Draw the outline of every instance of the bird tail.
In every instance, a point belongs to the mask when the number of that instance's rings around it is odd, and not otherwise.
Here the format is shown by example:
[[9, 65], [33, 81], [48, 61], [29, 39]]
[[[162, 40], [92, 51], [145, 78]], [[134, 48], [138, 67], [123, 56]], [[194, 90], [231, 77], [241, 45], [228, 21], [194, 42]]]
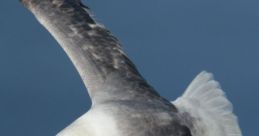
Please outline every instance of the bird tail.
[[240, 130], [237, 118], [234, 114], [231, 102], [226, 98], [225, 94], [221, 88], [218, 82], [213, 79], [213, 74], [203, 71], [193, 80], [186, 90], [183, 95], [173, 102], [179, 110], [180, 113], [187, 113], [196, 121], [192, 121], [193, 125], [192, 133], [196, 136], [242, 136], [241, 130]]

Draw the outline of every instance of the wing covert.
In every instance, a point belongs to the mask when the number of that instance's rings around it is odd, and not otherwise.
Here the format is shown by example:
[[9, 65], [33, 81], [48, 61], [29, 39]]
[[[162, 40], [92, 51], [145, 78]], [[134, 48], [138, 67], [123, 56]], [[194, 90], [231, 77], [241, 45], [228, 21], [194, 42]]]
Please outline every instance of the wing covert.
[[75, 66], [88, 90], [90, 96], [93, 102], [115, 99], [162, 99], [151, 86], [149, 86], [136, 69], [135, 65], [131, 62], [123, 51], [118, 40], [104, 27], [95, 22], [95, 21], [88, 12], [89, 8], [83, 5], [80, 0], [21, 0], [24, 4], [35, 16], [42, 25], [50, 32], [67, 54]]

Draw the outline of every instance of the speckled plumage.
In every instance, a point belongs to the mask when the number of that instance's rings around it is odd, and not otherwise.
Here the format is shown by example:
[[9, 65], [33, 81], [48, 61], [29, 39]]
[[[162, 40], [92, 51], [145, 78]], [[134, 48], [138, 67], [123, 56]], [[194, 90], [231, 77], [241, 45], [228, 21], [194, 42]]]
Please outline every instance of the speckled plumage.
[[[216, 135], [206, 135], [208, 130], [203, 131], [201, 126], [207, 123], [202, 122], [199, 115], [193, 114], [188, 111], [185, 100], [181, 99], [177, 101], [176, 106], [169, 101], [160, 96], [143, 78], [139, 73], [133, 63], [128, 59], [126, 55], [122, 50], [121, 46], [117, 39], [103, 26], [97, 23], [90, 15], [88, 7], [83, 5], [79, 0], [20, 0], [35, 16], [39, 21], [53, 36], [56, 39], [67, 54], [77, 69], [83, 81], [87, 88], [93, 104], [89, 111], [65, 129], [58, 134], [58, 136], [124, 136], [218, 136]], [[231, 136], [226, 134], [220, 136]]]
[[[122, 50], [120, 44], [116, 38], [107, 30], [103, 26], [96, 23], [87, 11], [87, 7], [82, 5], [79, 1], [71, 0], [23, 0], [23, 2], [36, 16], [41, 23], [47, 25], [47, 29], [52, 32], [53, 36], [57, 39], [60, 44], [70, 57], [72, 61], [76, 66], [86, 85], [93, 101], [98, 89], [90, 89], [92, 85], [88, 83], [90, 79], [102, 84], [110, 79], [113, 81], [117, 80], [118, 84], [124, 84], [125, 88], [124, 93], [130, 91], [129, 93], [133, 94], [132, 91], [141, 92], [133, 96], [129, 95], [125, 95], [124, 97], [145, 97], [146, 94], [149, 97], [156, 97], [161, 99], [158, 93], [155, 92], [152, 87], [149, 86], [139, 73], [132, 62], [130, 61]], [[81, 66], [79, 65], [85, 63], [89, 64]]]

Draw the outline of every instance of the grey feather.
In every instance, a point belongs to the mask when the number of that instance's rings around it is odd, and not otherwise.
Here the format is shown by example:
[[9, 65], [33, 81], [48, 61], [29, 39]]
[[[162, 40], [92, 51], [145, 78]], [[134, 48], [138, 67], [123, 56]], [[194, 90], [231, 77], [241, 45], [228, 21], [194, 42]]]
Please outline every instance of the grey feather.
[[[72, 61], [80, 75], [90, 95], [93, 105], [89, 111], [65, 129], [58, 134], [58, 136], [101, 136], [105, 135], [116, 136], [205, 136], [218, 136], [219, 132], [223, 136], [230, 136], [235, 132], [236, 136], [240, 136], [239, 129], [237, 121], [233, 119], [232, 112], [228, 110], [230, 117], [221, 117], [221, 119], [231, 119], [227, 128], [236, 128], [235, 131], [227, 131], [221, 132], [222, 128], [222, 124], [214, 124], [214, 128], [218, 128], [219, 131], [205, 129], [210, 127], [207, 122], [202, 120], [206, 112], [202, 113], [207, 110], [202, 109], [199, 104], [195, 105], [182, 98], [176, 101], [177, 108], [170, 102], [159, 95], [145, 80], [140, 74], [135, 66], [123, 51], [119, 42], [104, 26], [100, 25], [92, 18], [88, 7], [82, 4], [80, 0], [20, 0], [35, 16], [38, 20], [53, 36], [56, 39]], [[207, 83], [197, 82], [205, 78], [203, 77], [195, 80], [186, 94], [190, 94], [194, 93], [207, 91], [207, 89], [198, 90], [193, 88], [192, 86], [200, 86]], [[221, 100], [228, 105], [230, 104], [225, 97], [220, 96], [221, 99], [206, 103], [204, 103], [205, 107], [212, 105]], [[191, 99], [193, 103], [199, 101], [200, 96], [194, 95], [197, 99]], [[208, 120], [213, 120], [217, 117], [209, 117]], [[215, 91], [208, 90], [214, 95]], [[218, 111], [222, 112], [222, 109], [218, 108]], [[205, 96], [209, 98], [210, 94]]]
[[88, 12], [89, 8], [85, 6], [78, 0], [21, 0], [25, 5], [50, 32], [57, 40], [68, 55], [80, 74], [87, 88], [93, 103], [104, 101], [118, 99], [116, 100], [145, 99], [155, 99], [163, 101], [170, 105], [168, 101], [164, 100], [143, 78], [139, 73], [135, 66], [123, 51], [119, 42], [105, 27], [96, 23], [94, 19], [92, 19], [90, 13]]

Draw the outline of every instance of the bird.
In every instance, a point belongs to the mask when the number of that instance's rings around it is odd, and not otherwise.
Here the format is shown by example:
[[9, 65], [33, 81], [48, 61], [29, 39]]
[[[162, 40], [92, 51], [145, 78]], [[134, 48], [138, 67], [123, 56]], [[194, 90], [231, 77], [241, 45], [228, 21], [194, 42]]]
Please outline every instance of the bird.
[[121, 44], [117, 38], [113, 36], [109, 30], [104, 26], [96, 21], [87, 5], [84, 5], [81, 0], [20, 0], [23, 4], [50, 33], [57, 41], [66, 53], [76, 68], [89, 94], [92, 104], [90, 109], [84, 114], [62, 130], [55, 136], [242, 136], [237, 117], [233, 112], [233, 107], [231, 103], [227, 98], [218, 81], [214, 80], [213, 74], [206, 71], [203, 71], [196, 76], [181, 96], [173, 101], [168, 100], [163, 97], [150, 85], [147, 82], [138, 71], [136, 67], [123, 50]]

